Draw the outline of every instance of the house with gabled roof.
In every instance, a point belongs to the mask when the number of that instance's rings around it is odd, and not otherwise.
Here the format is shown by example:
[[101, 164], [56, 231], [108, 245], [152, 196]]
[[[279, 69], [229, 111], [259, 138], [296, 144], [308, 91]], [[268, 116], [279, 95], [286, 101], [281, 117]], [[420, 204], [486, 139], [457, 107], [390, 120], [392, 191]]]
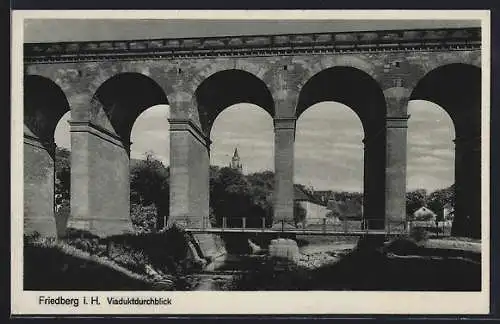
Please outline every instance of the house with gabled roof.
[[435, 221], [437, 217], [437, 214], [426, 206], [422, 206], [413, 213], [413, 220], [418, 221]]
[[294, 185], [294, 204], [298, 204], [305, 210], [306, 214], [305, 218], [302, 225], [309, 224], [323, 224], [325, 219], [327, 218], [327, 214], [331, 211], [327, 207], [323, 202], [307, 192], [297, 185]]

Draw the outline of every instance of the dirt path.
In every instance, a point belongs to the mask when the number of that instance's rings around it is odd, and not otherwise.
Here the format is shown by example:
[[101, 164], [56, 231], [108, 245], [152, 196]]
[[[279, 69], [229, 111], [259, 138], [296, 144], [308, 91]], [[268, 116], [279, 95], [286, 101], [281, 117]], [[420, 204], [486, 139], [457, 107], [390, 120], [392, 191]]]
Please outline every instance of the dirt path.
[[447, 239], [430, 239], [423, 245], [427, 248], [443, 249], [460, 250], [473, 252], [477, 253], [481, 253], [481, 242], [470, 242], [462, 241]]

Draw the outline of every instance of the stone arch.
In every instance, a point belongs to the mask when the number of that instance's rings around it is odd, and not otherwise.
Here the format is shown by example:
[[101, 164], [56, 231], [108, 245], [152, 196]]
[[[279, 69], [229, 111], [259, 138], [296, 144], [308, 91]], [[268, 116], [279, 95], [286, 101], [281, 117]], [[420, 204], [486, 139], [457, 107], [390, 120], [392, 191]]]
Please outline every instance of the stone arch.
[[221, 72], [228, 70], [234, 70], [246, 72], [263, 81], [264, 76], [268, 70], [264, 64], [260, 64], [247, 59], [229, 58], [227, 59], [220, 59], [215, 62], [215, 64], [212, 62], [208, 64], [201, 69], [197, 71], [196, 75], [193, 79], [192, 83], [192, 87], [193, 93], [203, 83], [214, 75]]
[[309, 107], [316, 103], [324, 101], [333, 101], [342, 103], [349, 107], [359, 116], [366, 134], [372, 130], [384, 126], [386, 114], [386, 107], [385, 98], [383, 92], [376, 81], [368, 74], [356, 68], [340, 66], [336, 66], [319, 72], [312, 77], [305, 83], [300, 92], [296, 112], [297, 119]]
[[357, 115], [361, 121], [365, 136], [364, 141], [364, 197], [363, 201], [365, 218], [369, 227], [375, 229], [383, 228], [385, 223], [385, 212], [386, 132], [386, 104], [383, 92], [379, 85], [369, 74], [356, 68], [341, 66], [335, 66], [321, 71], [308, 80], [300, 91], [296, 112], [297, 119], [306, 109], [319, 102], [332, 101], [341, 103], [351, 108]]
[[444, 67], [450, 65], [460, 64], [465, 65], [469, 65], [473, 67], [481, 68], [481, 51], [453, 51], [449, 52], [440, 52], [428, 55], [430, 59], [424, 62], [420, 63], [422, 66], [423, 74], [419, 78], [415, 80], [415, 84], [412, 86], [415, 87], [419, 80], [420, 80], [427, 74], [439, 68]]
[[274, 118], [274, 103], [273, 98], [268, 88], [264, 82], [251, 73], [241, 70], [232, 69], [218, 72], [205, 79], [196, 90], [195, 95], [202, 130], [208, 136], [212, 126], [217, 116], [225, 109], [233, 104], [242, 103], [252, 103], [262, 108]]
[[450, 116], [453, 121], [457, 135], [480, 136], [481, 128], [481, 70], [477, 67], [472, 65], [460, 63], [454, 63], [441, 66], [427, 73], [423, 78], [419, 80], [416, 86], [411, 93], [410, 100], [426, 100], [435, 103], [443, 108]]
[[312, 64], [308, 60], [302, 61], [300, 65], [301, 65], [304, 70], [305, 76], [299, 84], [300, 89], [312, 78], [319, 73], [326, 70], [337, 67], [347, 67], [355, 69], [364, 72], [373, 78], [375, 78], [375, 66], [367, 60], [363, 58], [358, 55], [336, 55], [332, 56], [326, 56], [317, 61]]
[[[25, 134], [36, 138], [44, 145], [52, 145], [54, 142], [54, 134], [57, 124], [64, 114], [70, 110], [69, 104], [65, 94], [59, 86], [53, 81], [45, 77], [37, 75], [26, 75], [24, 82], [24, 120]], [[47, 147], [48, 152], [52, 152], [51, 148]]]
[[409, 100], [425, 100], [435, 103], [444, 109], [452, 119], [455, 130], [455, 197], [456, 201], [455, 214], [452, 231], [454, 235], [461, 235], [477, 237], [481, 237], [481, 69], [473, 65], [457, 63], [441, 66], [429, 72], [418, 82], [411, 95]]
[[92, 99], [90, 117], [92, 122], [118, 136], [124, 145], [128, 147], [130, 140], [130, 135], [133, 124], [139, 115], [148, 108], [160, 104], [169, 104], [167, 97], [162, 88], [151, 78], [140, 73], [130, 72], [115, 75], [107, 80], [99, 86]]

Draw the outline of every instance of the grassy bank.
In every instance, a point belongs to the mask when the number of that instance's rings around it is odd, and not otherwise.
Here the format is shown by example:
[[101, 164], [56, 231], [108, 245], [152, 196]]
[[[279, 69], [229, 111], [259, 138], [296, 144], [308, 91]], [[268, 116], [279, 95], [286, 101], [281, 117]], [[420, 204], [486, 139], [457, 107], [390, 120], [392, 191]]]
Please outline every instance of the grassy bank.
[[190, 239], [181, 231], [174, 228], [166, 232], [150, 234], [123, 235], [104, 238], [100, 238], [84, 232], [74, 231], [69, 231], [68, 236], [60, 241], [53, 238], [44, 238], [37, 235], [25, 236], [24, 245], [24, 289], [31, 290], [191, 290], [188, 274], [200, 267], [191, 256], [187, 243]]

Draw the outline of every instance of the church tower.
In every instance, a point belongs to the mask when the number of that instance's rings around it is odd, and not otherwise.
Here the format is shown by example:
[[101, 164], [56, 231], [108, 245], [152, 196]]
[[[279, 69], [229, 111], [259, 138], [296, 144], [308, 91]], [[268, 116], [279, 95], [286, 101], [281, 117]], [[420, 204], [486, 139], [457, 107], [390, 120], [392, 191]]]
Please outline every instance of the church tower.
[[236, 147], [233, 156], [229, 165], [230, 168], [237, 170], [241, 173], [242, 173], [242, 166], [239, 155], [238, 154], [237, 148]]

